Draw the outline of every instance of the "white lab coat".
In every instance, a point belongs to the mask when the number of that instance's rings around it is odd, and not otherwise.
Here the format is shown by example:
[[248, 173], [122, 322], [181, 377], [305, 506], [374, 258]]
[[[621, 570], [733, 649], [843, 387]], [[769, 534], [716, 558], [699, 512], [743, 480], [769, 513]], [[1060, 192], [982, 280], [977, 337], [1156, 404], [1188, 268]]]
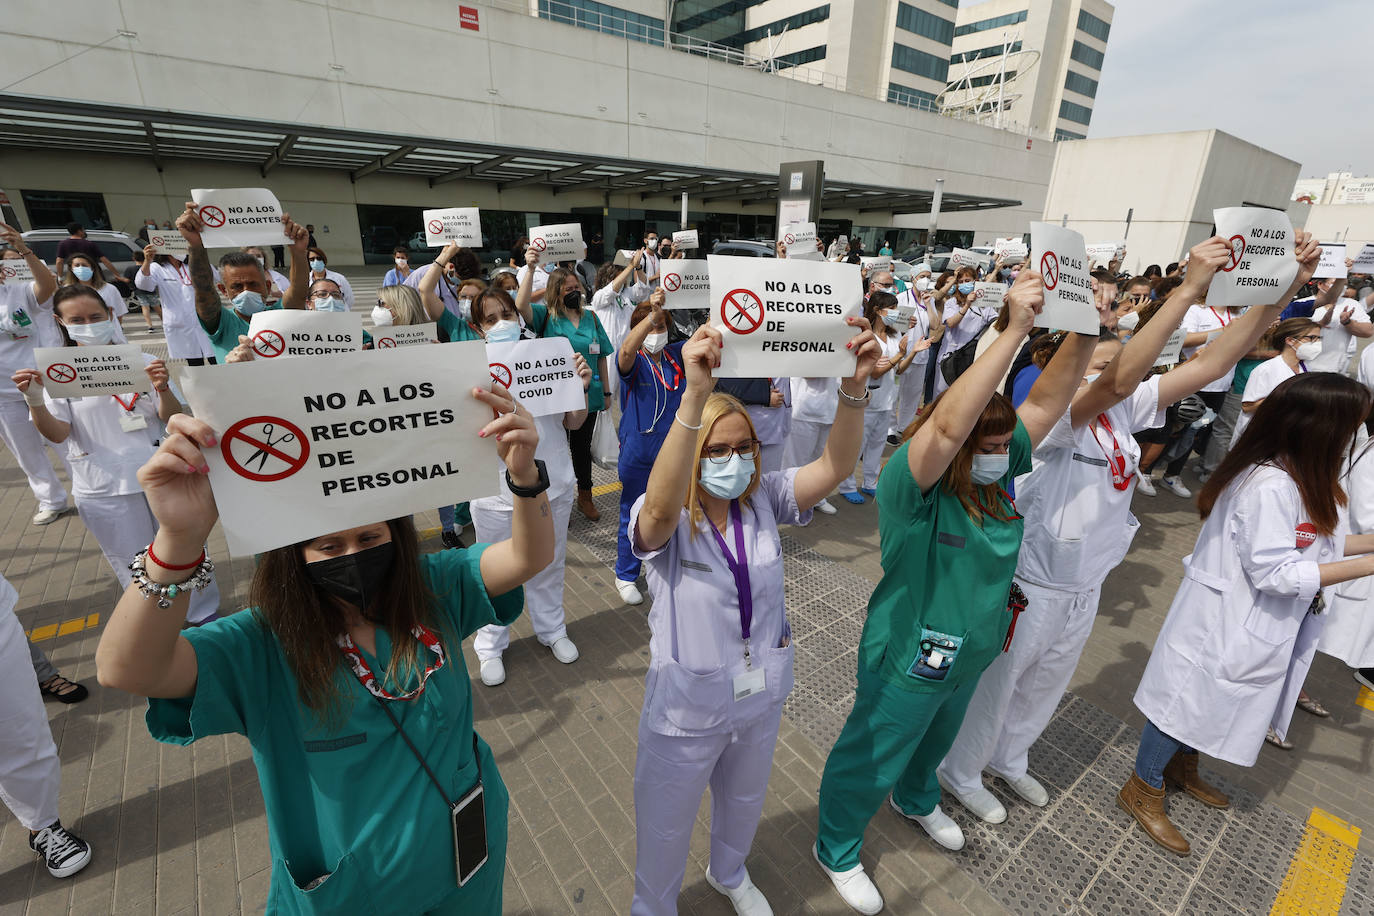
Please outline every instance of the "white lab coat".
[[1343, 556], [1346, 525], [1344, 517], [1332, 536], [1315, 535], [1293, 479], [1277, 467], [1257, 466], [1241, 474], [1223, 492], [1203, 526], [1192, 554], [1184, 559], [1185, 574], [1134, 697], [1135, 705], [1165, 734], [1215, 758], [1245, 766], [1254, 764], [1269, 726], [1285, 736], [1326, 616], [1307, 613], [1319, 586], [1319, 563], [1338, 561]]
[[[1374, 667], [1374, 581], [1374, 577], [1361, 577], [1327, 588], [1329, 607], [1326, 624], [1317, 649], [1357, 668]], [[1374, 441], [1369, 441], [1359, 452], [1345, 480], [1345, 487], [1350, 499], [1349, 518], [1351, 533], [1362, 534], [1374, 531]]]

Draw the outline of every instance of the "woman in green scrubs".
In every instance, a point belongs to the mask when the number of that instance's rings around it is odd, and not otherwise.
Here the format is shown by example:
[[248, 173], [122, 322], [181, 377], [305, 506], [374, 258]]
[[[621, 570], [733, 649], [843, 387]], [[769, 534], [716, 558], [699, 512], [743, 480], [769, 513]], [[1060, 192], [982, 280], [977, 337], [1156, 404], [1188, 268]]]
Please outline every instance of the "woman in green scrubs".
[[1044, 300], [1040, 274], [1023, 269], [1004, 299], [1010, 320], [1007, 330], [904, 433], [905, 441], [889, 459], [877, 487], [883, 577], [871, 598], [859, 652], [855, 705], [825, 765], [820, 791], [818, 840], [813, 853], [847, 904], [862, 913], [879, 913], [883, 899], [859, 863], [865, 828], [886, 796], [899, 814], [920, 824], [937, 842], [955, 850], [964, 844], [958, 826], [940, 811], [936, 768], [952, 744], [980, 675], [1009, 642], [1014, 616], [1009, 610], [1009, 592], [1024, 528], [1009, 493], [1013, 478], [1031, 470], [1030, 453], [1066, 411], [1091, 357], [1099, 336], [1079, 334], [1054, 357], [1018, 411], [996, 390], [1020, 349]]
[[[100, 683], [150, 698], [146, 724], [157, 740], [184, 745], [211, 735], [237, 733], [250, 740], [267, 812], [272, 869], [267, 912], [289, 914], [460, 913], [497, 915], [501, 912], [508, 797], [489, 747], [474, 734], [469, 683], [460, 642], [484, 624], [510, 625], [523, 608], [522, 584], [551, 561], [554, 541], [545, 473], [534, 457], [538, 437], [531, 418], [506, 393], [475, 389], [472, 397], [500, 413], [480, 434], [495, 437], [514, 496], [513, 537], [498, 543], [420, 556], [414, 525], [408, 516], [332, 533], [263, 554], [253, 576], [250, 608], [197, 629], [181, 631], [190, 587], [203, 563], [202, 548], [218, 515], [202, 451], [216, 446], [215, 430], [182, 414], [138, 477], [159, 525], [153, 544], [140, 556], [150, 587], [187, 584], [163, 607], [140, 591], [138, 573], [111, 616], [96, 653]], [[481, 783], [485, 828], [462, 817], [465, 871], [479, 856], [484, 832], [487, 859], [460, 888], [450, 806]]]

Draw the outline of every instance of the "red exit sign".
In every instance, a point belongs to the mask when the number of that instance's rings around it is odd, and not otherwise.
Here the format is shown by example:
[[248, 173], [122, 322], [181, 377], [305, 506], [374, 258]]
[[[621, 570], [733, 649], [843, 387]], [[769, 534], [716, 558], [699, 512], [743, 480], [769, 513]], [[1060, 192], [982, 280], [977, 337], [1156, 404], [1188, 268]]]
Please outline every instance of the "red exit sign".
[[466, 6], [460, 6], [459, 10], [460, 24], [462, 29], [466, 29], [480, 31], [478, 8]]

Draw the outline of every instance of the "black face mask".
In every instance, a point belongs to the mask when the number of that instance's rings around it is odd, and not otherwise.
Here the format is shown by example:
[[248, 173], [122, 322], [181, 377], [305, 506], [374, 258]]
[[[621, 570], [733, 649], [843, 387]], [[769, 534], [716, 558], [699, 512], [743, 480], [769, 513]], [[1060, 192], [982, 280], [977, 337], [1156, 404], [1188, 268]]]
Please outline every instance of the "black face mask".
[[376, 604], [383, 584], [391, 572], [394, 558], [394, 543], [389, 541], [354, 553], [307, 563], [306, 572], [314, 584], [332, 596], [356, 606], [366, 619], [373, 619], [368, 616], [369, 609]]
[[561, 301], [564, 308], [571, 311], [575, 311], [581, 308], [583, 296], [581, 292], [570, 292], [564, 294]]

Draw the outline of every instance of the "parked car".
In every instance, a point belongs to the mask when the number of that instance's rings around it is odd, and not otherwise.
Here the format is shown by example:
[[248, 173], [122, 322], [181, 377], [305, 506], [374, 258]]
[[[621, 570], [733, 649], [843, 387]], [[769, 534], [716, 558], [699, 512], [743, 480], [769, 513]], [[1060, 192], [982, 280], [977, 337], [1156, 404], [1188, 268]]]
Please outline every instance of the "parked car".
[[[110, 277], [106, 270], [106, 280], [111, 281], [118, 279], [122, 282], [123, 271], [134, 265], [133, 252], [142, 250], [144, 246], [137, 237], [117, 230], [86, 230], [87, 239], [95, 243], [101, 253], [113, 263], [119, 272], [119, 277]], [[23, 240], [50, 268], [55, 266], [58, 244], [70, 236], [65, 229], [37, 229], [22, 233]]]
[[774, 245], [766, 242], [751, 240], [723, 240], [715, 243], [711, 251], [712, 254], [748, 257], [776, 258], [776, 249]]

